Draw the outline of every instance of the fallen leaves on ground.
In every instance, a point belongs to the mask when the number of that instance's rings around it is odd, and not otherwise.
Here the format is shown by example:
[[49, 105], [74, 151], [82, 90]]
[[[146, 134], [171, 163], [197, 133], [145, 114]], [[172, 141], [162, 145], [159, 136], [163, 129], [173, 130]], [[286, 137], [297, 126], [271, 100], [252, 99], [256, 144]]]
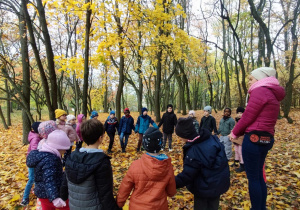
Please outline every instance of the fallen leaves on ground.
[[[268, 209], [300, 209], [300, 157], [299, 153], [300, 149], [299, 131], [300, 110], [291, 112], [291, 117], [295, 120], [293, 124], [288, 124], [285, 118], [278, 121], [276, 127], [275, 143], [266, 160], [266, 169], [268, 192], [267, 205]], [[27, 182], [27, 168], [25, 164], [27, 147], [22, 145], [22, 126], [17, 119], [9, 130], [0, 129], [0, 148], [2, 148], [0, 155], [1, 168], [0, 173], [0, 209], [12, 209], [17, 208], [22, 198], [23, 192]], [[116, 195], [120, 184], [129, 167], [132, 162], [141, 156], [143, 152], [136, 153], [136, 149], [138, 138], [138, 134], [132, 134], [129, 139], [129, 142], [126, 153], [121, 153], [121, 150], [118, 136], [115, 137], [111, 162], [113, 170], [114, 182], [114, 194]], [[227, 193], [221, 196], [220, 208], [225, 209], [250, 209], [250, 202], [248, 190], [248, 184], [245, 172], [237, 173], [231, 167], [231, 186]], [[178, 190], [177, 194], [173, 197], [168, 199], [170, 209], [193, 209], [193, 195], [185, 188]], [[171, 157], [175, 175], [182, 171], [182, 149], [183, 143], [174, 133], [173, 138], [173, 152], [164, 152]], [[35, 209], [36, 197], [31, 193], [28, 209]], [[109, 139], [106, 134], [101, 148], [106, 151], [109, 143]], [[100, 114], [98, 118], [103, 122], [109, 114]], [[221, 118], [222, 112], [214, 115], [218, 123]], [[200, 120], [202, 116], [202, 111], [196, 111], [197, 119]], [[135, 122], [139, 113], [132, 113]], [[128, 209], [129, 201], [127, 201], [124, 209]], [[182, 117], [179, 113], [177, 116]]]

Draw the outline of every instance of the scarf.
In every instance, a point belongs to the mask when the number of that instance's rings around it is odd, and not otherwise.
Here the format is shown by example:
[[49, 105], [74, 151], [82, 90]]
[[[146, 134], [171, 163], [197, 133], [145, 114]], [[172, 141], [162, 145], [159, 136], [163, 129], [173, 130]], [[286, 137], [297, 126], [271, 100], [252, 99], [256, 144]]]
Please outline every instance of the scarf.
[[44, 142], [42, 145], [42, 148], [38, 151], [43, 152], [48, 152], [54, 154], [61, 159], [61, 155], [59, 151], [58, 150], [54, 148], [49, 146], [47, 143], [48, 142]]

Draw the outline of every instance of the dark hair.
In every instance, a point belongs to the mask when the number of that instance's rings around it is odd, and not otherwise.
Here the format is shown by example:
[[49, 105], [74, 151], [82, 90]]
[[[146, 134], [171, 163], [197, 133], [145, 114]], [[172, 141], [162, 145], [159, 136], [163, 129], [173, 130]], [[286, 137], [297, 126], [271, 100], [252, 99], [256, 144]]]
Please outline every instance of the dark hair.
[[81, 134], [84, 141], [87, 145], [91, 145], [95, 143], [99, 138], [101, 136], [104, 134], [104, 128], [103, 124], [99, 121], [94, 119], [90, 119], [82, 123], [80, 127]]
[[229, 111], [231, 115], [232, 111], [230, 108], [226, 107], [224, 110], [225, 113], [226, 110], [230, 110]]

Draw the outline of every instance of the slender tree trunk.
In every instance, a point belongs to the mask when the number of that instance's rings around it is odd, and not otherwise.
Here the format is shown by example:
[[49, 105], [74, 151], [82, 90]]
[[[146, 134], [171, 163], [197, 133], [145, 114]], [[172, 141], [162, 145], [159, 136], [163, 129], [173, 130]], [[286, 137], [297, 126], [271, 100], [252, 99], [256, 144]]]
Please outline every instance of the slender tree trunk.
[[103, 102], [104, 106], [104, 112], [107, 113], [108, 111], [108, 69], [107, 65], [104, 66], [105, 70], [105, 85], [104, 83], [105, 88], [104, 99], [104, 104]]
[[[225, 53], [223, 53], [224, 64], [225, 72], [225, 76], [226, 80], [225, 85], [225, 102], [226, 106], [231, 107], [230, 92], [230, 87], [229, 76], [229, 72], [227, 60], [227, 54]], [[222, 19], [223, 33], [223, 50], [226, 51], [226, 31], [224, 19]]]
[[[27, 34], [26, 23], [23, 18], [24, 16], [24, 12], [21, 6], [20, 12], [19, 25], [20, 41], [21, 45], [22, 65], [23, 78], [22, 79], [22, 91], [24, 98], [24, 99], [23, 103], [26, 104], [28, 109], [27, 112], [29, 111], [30, 113], [30, 77], [29, 58], [28, 51]], [[23, 144], [28, 144], [28, 135], [31, 129], [31, 122], [26, 112], [23, 108], [22, 113], [23, 124], [22, 122], [23, 129]]]
[[[11, 123], [11, 100], [7, 100], [7, 111], [6, 109], [7, 113], [7, 125], [9, 126], [13, 125]], [[9, 88], [7, 79], [5, 79], [5, 86], [7, 97], [7, 99], [10, 99], [11, 97], [10, 92], [10, 88]]]
[[[85, 49], [84, 72], [84, 81], [83, 86], [82, 105], [82, 111], [85, 116], [87, 116], [88, 110], [88, 92], [89, 68], [89, 44], [91, 43], [89, 43], [91, 24], [91, 18], [92, 10], [89, 8], [88, 7], [86, 14], [86, 18], [85, 37]], [[85, 0], [85, 3], [89, 3], [91, 1], [89, 0]]]
[[4, 116], [2, 110], [2, 109], [0, 104], [0, 117], [2, 121], [4, 128], [5, 129], [9, 129], [9, 128], [7, 124]]

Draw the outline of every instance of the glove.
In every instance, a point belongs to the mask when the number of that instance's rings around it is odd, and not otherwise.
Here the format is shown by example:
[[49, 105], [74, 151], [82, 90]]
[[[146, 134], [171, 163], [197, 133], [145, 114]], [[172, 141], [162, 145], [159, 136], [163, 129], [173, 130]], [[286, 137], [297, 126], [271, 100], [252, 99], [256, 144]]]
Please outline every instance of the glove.
[[53, 204], [56, 208], [65, 207], [66, 205], [65, 200], [64, 202], [61, 198], [57, 198], [51, 202], [53, 203]]

